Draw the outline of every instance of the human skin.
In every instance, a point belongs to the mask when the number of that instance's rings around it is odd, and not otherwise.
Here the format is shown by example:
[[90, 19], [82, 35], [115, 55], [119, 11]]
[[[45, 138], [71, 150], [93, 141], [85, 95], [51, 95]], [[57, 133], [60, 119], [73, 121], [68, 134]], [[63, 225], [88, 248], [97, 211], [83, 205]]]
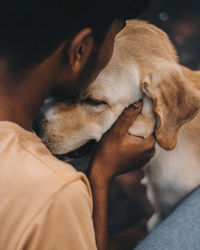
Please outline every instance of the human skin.
[[98, 250], [109, 250], [108, 223], [109, 199], [110, 187], [113, 179], [118, 175], [140, 168], [148, 162], [155, 153], [155, 141], [153, 135], [145, 139], [133, 136], [128, 134], [128, 130], [142, 109], [142, 103], [140, 102], [126, 109], [122, 114], [116, 123], [108, 133], [104, 135], [91, 161], [89, 168], [88, 175], [91, 185], [93, 193], [94, 208], [93, 213], [93, 217], [96, 236], [96, 239]]
[[[32, 124], [40, 109], [45, 99], [49, 95], [60, 95], [67, 99], [75, 97], [93, 81], [101, 70], [105, 67], [112, 55], [113, 51], [115, 35], [124, 27], [124, 21], [116, 20], [111, 24], [104, 41], [98, 53], [96, 62], [91, 72], [82, 79], [83, 72], [91, 55], [95, 45], [93, 36], [93, 32], [90, 28], [86, 28], [75, 34], [69, 45], [67, 40], [62, 42], [58, 48], [47, 58], [41, 63], [34, 67], [33, 69], [23, 70], [19, 73], [14, 73], [10, 70], [9, 65], [6, 59], [0, 59], [0, 121], [10, 121], [18, 124], [28, 130], [32, 130]], [[98, 224], [104, 223], [106, 227], [107, 214], [106, 216], [108, 205], [105, 200], [108, 195], [111, 180], [118, 174], [136, 168], [141, 160], [141, 155], [143, 159], [149, 160], [149, 151], [153, 151], [154, 138], [143, 140], [138, 143], [139, 139], [133, 136], [127, 136], [127, 131], [130, 124], [130, 119], [134, 119], [137, 114], [131, 110], [126, 111], [115, 125], [105, 136], [100, 143], [95, 155], [90, 166], [90, 175], [89, 175], [94, 196], [94, 226], [97, 231], [97, 245], [99, 249], [103, 249], [107, 241], [99, 242], [99, 232]], [[112, 157], [103, 149], [113, 148]], [[105, 185], [104, 193], [98, 191], [101, 190], [101, 185]], [[120, 162], [115, 160], [117, 156], [120, 156]], [[106, 237], [106, 229], [102, 235]], [[116, 149], [115, 145], [122, 145]], [[104, 164], [109, 162], [109, 166]], [[126, 159], [130, 160], [129, 164]]]
[[113, 53], [114, 39], [117, 33], [121, 30], [124, 25], [123, 21], [115, 20], [111, 25], [107, 33], [104, 41], [98, 53], [97, 59], [92, 71], [82, 79], [83, 72], [92, 53], [95, 47], [93, 32], [90, 28], [86, 28], [78, 32], [68, 44], [68, 40], [62, 42], [58, 48], [47, 58], [41, 63], [32, 69], [22, 70], [18, 73], [14, 73], [10, 70], [8, 62], [5, 58], [0, 59], [0, 120], [5, 120], [14, 122], [20, 125], [27, 130], [32, 130], [32, 124], [38, 113], [44, 101], [47, 96], [56, 94], [58, 98], [60, 93], [62, 94], [62, 98], [68, 99], [74, 97], [79, 94], [81, 90], [85, 89], [97, 76], [100, 71], [105, 67]]

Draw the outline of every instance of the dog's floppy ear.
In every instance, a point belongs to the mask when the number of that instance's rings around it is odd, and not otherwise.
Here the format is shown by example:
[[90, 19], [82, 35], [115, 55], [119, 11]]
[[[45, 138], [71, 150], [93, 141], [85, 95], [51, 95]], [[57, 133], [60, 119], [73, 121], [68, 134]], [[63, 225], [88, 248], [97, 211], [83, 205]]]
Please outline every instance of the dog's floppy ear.
[[194, 85], [189, 81], [191, 80], [185, 78], [181, 71], [172, 69], [166, 72], [156, 74], [152, 74], [146, 77], [142, 83], [142, 90], [148, 97], [152, 99], [154, 107], [154, 112], [157, 117], [157, 125], [155, 133], [157, 141], [161, 147], [167, 150], [171, 150], [176, 147], [178, 131], [181, 126], [185, 123], [191, 120], [197, 113], [199, 109], [199, 99], [195, 92]]

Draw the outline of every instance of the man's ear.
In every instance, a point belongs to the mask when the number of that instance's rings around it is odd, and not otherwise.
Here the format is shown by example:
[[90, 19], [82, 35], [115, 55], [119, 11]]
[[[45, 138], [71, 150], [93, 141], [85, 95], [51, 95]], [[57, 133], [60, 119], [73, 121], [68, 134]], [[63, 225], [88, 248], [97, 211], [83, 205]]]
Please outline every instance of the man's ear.
[[199, 110], [199, 99], [195, 92], [195, 86], [189, 81], [191, 80], [185, 78], [181, 71], [172, 69], [167, 72], [164, 72], [147, 76], [142, 83], [142, 90], [148, 97], [152, 99], [154, 112], [157, 117], [157, 125], [155, 134], [157, 141], [161, 147], [167, 150], [171, 150], [175, 148], [177, 140], [178, 131], [182, 125], [189, 121], [196, 115]]
[[88, 59], [93, 49], [94, 42], [92, 29], [88, 28], [85, 28], [76, 34], [71, 41], [67, 50], [68, 57], [69, 59], [69, 63], [73, 72], [75, 73], [80, 72], [87, 62]]

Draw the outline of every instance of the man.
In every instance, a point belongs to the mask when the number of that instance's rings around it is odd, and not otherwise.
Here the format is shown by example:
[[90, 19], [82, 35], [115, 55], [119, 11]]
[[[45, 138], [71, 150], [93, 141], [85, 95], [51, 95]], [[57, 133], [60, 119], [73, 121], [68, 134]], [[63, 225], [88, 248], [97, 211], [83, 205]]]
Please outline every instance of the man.
[[[62, 0], [39, 0], [20, 0], [12, 1], [8, 0], [1, 3], [0, 14], [0, 28], [1, 32], [0, 45], [0, 157], [1, 161], [0, 196], [1, 201], [0, 212], [0, 250], [22, 249], [35, 250], [55, 250], [96, 249], [96, 245], [92, 217], [92, 198], [89, 184], [85, 175], [75, 171], [73, 167], [62, 162], [53, 157], [40, 140], [32, 131], [32, 124], [39, 111], [44, 99], [49, 95], [67, 99], [75, 98], [98, 74], [108, 62], [112, 54], [115, 35], [123, 28], [126, 19], [135, 17], [145, 8], [148, 1], [142, 0], [105, 1], [101, 0]], [[102, 140], [90, 165], [90, 178], [95, 196], [95, 210], [94, 214], [105, 222], [107, 207], [100, 208], [106, 198], [111, 180], [118, 174], [141, 166], [154, 155], [154, 141], [153, 136], [145, 140], [128, 135], [127, 131], [129, 126], [141, 109], [141, 103], [138, 103], [125, 111], [113, 128]], [[105, 245], [105, 241], [101, 242], [101, 237], [97, 243], [101, 246]], [[104, 185], [103, 195], [100, 191], [100, 183]], [[95, 220], [98, 237], [101, 233]]]

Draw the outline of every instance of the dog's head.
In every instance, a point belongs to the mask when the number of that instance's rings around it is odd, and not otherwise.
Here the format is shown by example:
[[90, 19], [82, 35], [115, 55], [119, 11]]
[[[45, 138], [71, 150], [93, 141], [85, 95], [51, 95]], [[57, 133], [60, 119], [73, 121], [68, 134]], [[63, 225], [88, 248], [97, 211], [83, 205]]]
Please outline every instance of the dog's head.
[[140, 82], [137, 66], [130, 65], [119, 69], [110, 64], [99, 76], [96, 80], [80, 97], [76, 102], [57, 102], [51, 99], [44, 107], [42, 113], [42, 118], [40, 123], [41, 137], [51, 152], [57, 155], [63, 155], [67, 153], [67, 158], [79, 158], [88, 152], [94, 145], [93, 141], [99, 141], [102, 136], [115, 122], [125, 107], [138, 100], [144, 97], [144, 106], [141, 113], [130, 128], [129, 132], [134, 135], [146, 137], [155, 130], [156, 139], [160, 146], [167, 150], [173, 149], [176, 145], [178, 131], [182, 125], [191, 120], [199, 110], [199, 98], [196, 96], [194, 87], [190, 80], [185, 78], [181, 70], [177, 64], [165, 66], [165, 71], [149, 74]]
[[62, 155], [78, 149], [74, 152], [67, 155], [67, 157], [77, 158], [88, 152], [90, 148], [94, 146], [91, 140], [99, 141], [102, 136], [113, 124], [117, 119], [125, 107], [142, 98], [142, 93], [140, 87], [140, 82], [138, 69], [133, 64], [126, 67], [121, 67], [120, 60], [114, 60], [113, 62], [120, 62], [112, 65], [112, 61], [108, 66], [98, 77], [95, 81], [86, 91], [81, 93], [80, 98], [72, 102], [62, 102], [51, 99], [47, 101], [42, 109], [40, 117], [40, 135], [43, 141], [54, 155]]
[[84, 93], [81, 93], [80, 98], [73, 102], [61, 102], [53, 100], [47, 101], [41, 112], [40, 125], [40, 136], [51, 152], [57, 155], [63, 155], [67, 153], [67, 157], [74, 158], [79, 157], [87, 153], [94, 145], [94, 141], [99, 141], [102, 136], [114, 123], [125, 108], [136, 101], [142, 98], [144, 99], [144, 105], [141, 113], [130, 128], [129, 132], [135, 135], [146, 137], [155, 131], [156, 138], [161, 147], [168, 150], [173, 149], [176, 145], [177, 136], [179, 128], [185, 123], [191, 120], [199, 110], [199, 100], [198, 96], [195, 92], [195, 87], [188, 77], [186, 78], [177, 62], [177, 57], [175, 51], [166, 34], [158, 29], [154, 26], [140, 21], [131, 21], [124, 30], [119, 35], [115, 43], [114, 53], [110, 62], [97, 78]]

